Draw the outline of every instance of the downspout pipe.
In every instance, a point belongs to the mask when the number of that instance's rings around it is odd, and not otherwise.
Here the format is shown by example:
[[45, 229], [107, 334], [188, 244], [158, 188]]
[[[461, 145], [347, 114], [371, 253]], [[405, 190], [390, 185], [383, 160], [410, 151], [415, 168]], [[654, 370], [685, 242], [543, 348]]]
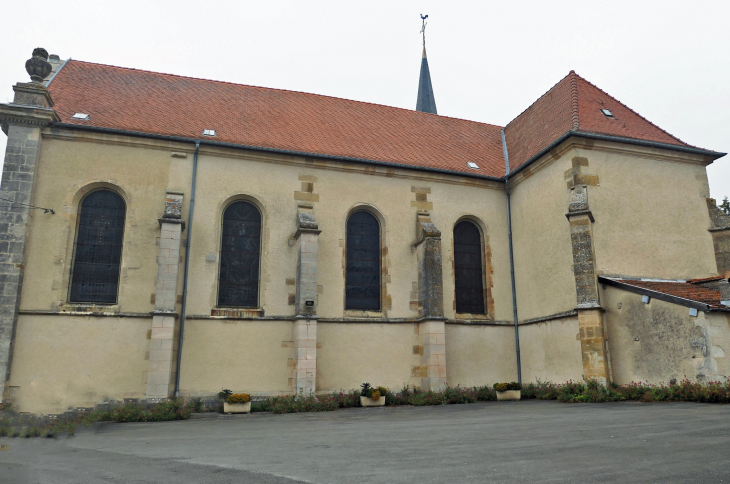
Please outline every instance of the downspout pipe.
[[512, 227], [511, 208], [509, 181], [509, 174], [510, 170], [508, 152], [504, 129], [501, 129], [501, 135], [505, 162], [506, 166], [505, 181], [505, 188], [507, 204], [508, 226], [509, 255], [510, 261], [511, 287], [512, 294], [513, 316], [515, 332], [516, 356], [518, 383], [522, 384], [521, 360], [520, 345], [516, 291], [516, 282], [514, 265]]
[[182, 306], [180, 316], [179, 339], [178, 343], [177, 362], [174, 392], [174, 397], [179, 397], [180, 382], [181, 364], [186, 314], [189, 274], [189, 267], [191, 256], [191, 242], [196, 188], [197, 166], [200, 145], [200, 141], [195, 141], [195, 150], [193, 159], [192, 182], [187, 231], [184, 274]]

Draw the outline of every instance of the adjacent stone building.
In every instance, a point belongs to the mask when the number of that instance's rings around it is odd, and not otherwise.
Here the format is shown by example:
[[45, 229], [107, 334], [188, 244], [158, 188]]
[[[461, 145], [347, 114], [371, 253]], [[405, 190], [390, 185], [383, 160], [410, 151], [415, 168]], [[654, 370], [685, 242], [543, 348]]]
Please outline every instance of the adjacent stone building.
[[420, 83], [430, 91], [427, 113], [309, 94], [196, 79], [57, 58], [37, 48], [27, 67], [33, 82], [16, 84], [14, 102], [0, 105], [0, 122], [8, 138], [0, 197], [0, 393], [22, 411], [52, 413], [111, 400], [213, 395], [223, 387], [259, 395], [323, 392], [355, 388], [364, 382], [398, 388], [406, 385], [430, 389], [507, 381], [630, 380], [725, 379], [730, 375], [730, 283], [730, 221], [709, 197], [705, 167], [725, 154], [694, 147], [663, 131], [572, 71], [505, 127], [436, 115], [430, 79]]

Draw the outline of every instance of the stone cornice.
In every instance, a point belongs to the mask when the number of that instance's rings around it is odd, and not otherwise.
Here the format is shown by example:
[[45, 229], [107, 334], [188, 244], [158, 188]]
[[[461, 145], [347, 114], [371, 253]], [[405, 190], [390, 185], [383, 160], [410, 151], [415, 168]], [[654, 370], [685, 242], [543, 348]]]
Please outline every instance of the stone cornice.
[[11, 124], [19, 124], [24, 125], [45, 127], [51, 123], [59, 121], [60, 118], [54, 110], [33, 106], [27, 106], [10, 103], [8, 104], [0, 104], [0, 123], [3, 127], [3, 131], [7, 133], [7, 127]]

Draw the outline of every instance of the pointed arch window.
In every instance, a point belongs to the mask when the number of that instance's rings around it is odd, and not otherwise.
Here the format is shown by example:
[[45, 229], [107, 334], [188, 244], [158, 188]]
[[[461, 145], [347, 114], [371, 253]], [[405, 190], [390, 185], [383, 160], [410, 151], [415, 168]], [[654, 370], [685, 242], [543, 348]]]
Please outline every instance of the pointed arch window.
[[219, 307], [239, 307], [254, 308], [258, 307], [260, 254], [261, 240], [261, 214], [257, 207], [248, 202], [240, 201], [230, 205], [224, 212], [220, 264], [218, 302]]
[[74, 250], [74, 257], [69, 298], [71, 302], [113, 304], [117, 302], [121, 257], [126, 209], [124, 199], [112, 190], [97, 190], [86, 195], [80, 204], [78, 228]]
[[346, 264], [346, 309], [358, 310], [379, 311], [381, 306], [380, 296], [381, 288], [380, 226], [376, 218], [370, 213], [363, 211], [359, 211], [352, 214], [347, 221]]
[[474, 223], [465, 220], [458, 223], [454, 229], [455, 287], [456, 293], [456, 312], [464, 314], [485, 314], [481, 234], [479, 229]]

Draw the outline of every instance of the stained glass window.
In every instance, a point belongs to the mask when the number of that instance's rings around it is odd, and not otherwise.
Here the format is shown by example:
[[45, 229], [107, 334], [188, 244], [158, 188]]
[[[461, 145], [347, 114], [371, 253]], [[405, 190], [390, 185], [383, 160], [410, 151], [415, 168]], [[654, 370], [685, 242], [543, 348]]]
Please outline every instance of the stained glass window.
[[381, 268], [380, 245], [380, 230], [379, 223], [373, 215], [367, 212], [360, 211], [352, 214], [347, 221], [346, 268], [346, 309], [379, 311], [381, 288], [380, 278]]
[[258, 307], [259, 269], [261, 238], [261, 215], [259, 211], [253, 204], [241, 201], [232, 204], [224, 211], [219, 281], [218, 306], [223, 307], [246, 307], [253, 308]]

